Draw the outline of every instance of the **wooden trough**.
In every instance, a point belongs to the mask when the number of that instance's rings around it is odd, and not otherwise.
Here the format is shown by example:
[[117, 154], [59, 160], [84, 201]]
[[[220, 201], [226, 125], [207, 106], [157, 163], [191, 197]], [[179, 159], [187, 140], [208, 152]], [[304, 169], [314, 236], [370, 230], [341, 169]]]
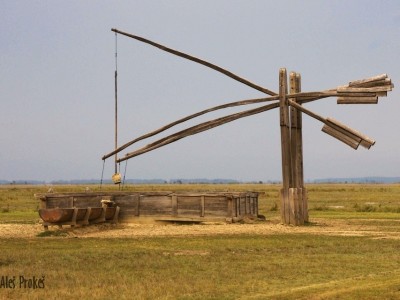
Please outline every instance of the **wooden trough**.
[[[119, 222], [140, 222], [144, 220], [165, 221], [179, 221], [202, 222], [212, 221], [237, 222], [244, 218], [257, 219], [258, 215], [258, 193], [253, 192], [237, 193], [228, 192], [210, 193], [139, 192], [98, 192], [76, 193], [58, 193], [36, 194], [35, 198], [40, 199], [40, 216], [44, 222], [44, 226], [53, 225], [61, 225], [90, 224], [99, 221], [115, 221], [116, 214]], [[90, 214], [99, 209], [103, 215], [91, 220]], [[114, 207], [101, 207], [103, 201], [114, 203]], [[87, 210], [83, 217], [77, 217], [80, 210]], [[69, 218], [63, 215], [69, 213]], [[59, 215], [59, 220], [53, 217]]]

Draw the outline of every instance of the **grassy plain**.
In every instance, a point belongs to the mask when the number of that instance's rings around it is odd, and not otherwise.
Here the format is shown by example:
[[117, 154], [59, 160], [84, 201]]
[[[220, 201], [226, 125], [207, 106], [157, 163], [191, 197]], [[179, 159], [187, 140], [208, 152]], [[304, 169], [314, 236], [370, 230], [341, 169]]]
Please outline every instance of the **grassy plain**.
[[[310, 224], [306, 225], [314, 231], [298, 231], [291, 227], [284, 231], [273, 234], [225, 234], [211, 235], [102, 238], [75, 238], [69, 235], [59, 234], [51, 237], [11, 238], [0, 237], [0, 299], [65, 299], [69, 298], [98, 299], [400, 299], [400, 185], [379, 185], [335, 184], [323, 185], [308, 185]], [[0, 186], [0, 224], [34, 224], [38, 222], [37, 208], [39, 203], [33, 197], [34, 193], [47, 192], [49, 186]], [[273, 226], [279, 226], [279, 208], [278, 197], [279, 185], [149, 185], [127, 186], [129, 190], [210, 191], [257, 191], [261, 193], [259, 199], [260, 211]], [[17, 284], [20, 276], [37, 277], [45, 276], [45, 289], [18, 288], [12, 289], [1, 287], [1, 279], [6, 276], [16, 276]], [[359, 229], [348, 235], [318, 233], [319, 227], [326, 222], [337, 221]], [[55, 192], [84, 190], [86, 186], [53, 186]], [[360, 234], [373, 226], [374, 233], [370, 235]], [[192, 225], [176, 225], [173, 229], [178, 231]], [[110, 185], [102, 188], [116, 189]], [[264, 226], [261, 222], [253, 226]], [[93, 191], [98, 186], [90, 186]]]

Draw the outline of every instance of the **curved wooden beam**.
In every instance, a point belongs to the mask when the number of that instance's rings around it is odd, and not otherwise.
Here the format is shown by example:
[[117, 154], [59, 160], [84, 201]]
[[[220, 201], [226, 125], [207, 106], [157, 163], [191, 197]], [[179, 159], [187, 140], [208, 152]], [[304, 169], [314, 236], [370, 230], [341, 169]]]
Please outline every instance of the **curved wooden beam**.
[[263, 106], [253, 109], [233, 114], [223, 117], [202, 123], [197, 125], [178, 132], [156, 141], [141, 148], [133, 152], [129, 153], [124, 157], [119, 159], [118, 162], [120, 162], [156, 149], [174, 142], [186, 137], [211, 129], [216, 127], [233, 121], [241, 118], [253, 115], [272, 109], [279, 107], [279, 103], [277, 102], [267, 105]]
[[199, 112], [185, 117], [173, 122], [166, 125], [158, 129], [143, 135], [119, 147], [113, 151], [103, 156], [102, 159], [104, 160], [121, 151], [132, 145], [137, 142], [155, 135], [164, 131], [172, 127], [182, 123], [189, 120], [205, 114], [211, 112], [222, 109], [232, 107], [259, 103], [276, 100], [280, 97], [278, 96], [270, 96], [272, 97], [262, 98], [250, 99], [233, 102], [213, 107]]
[[116, 33], [121, 34], [158, 48], [162, 50], [183, 58], [196, 62], [202, 65], [206, 66], [219, 72], [227, 76], [248, 86], [267, 94], [273, 96], [277, 94], [274, 92], [239, 76], [223, 68], [211, 63], [204, 60], [188, 54], [179, 51], [165, 46], [142, 37], [124, 32], [114, 28], [110, 30]]

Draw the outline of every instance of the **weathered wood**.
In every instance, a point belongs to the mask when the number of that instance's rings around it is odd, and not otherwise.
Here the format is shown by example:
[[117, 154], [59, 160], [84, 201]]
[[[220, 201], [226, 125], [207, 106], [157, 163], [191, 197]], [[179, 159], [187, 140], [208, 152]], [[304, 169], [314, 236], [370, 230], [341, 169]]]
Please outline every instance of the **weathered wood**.
[[205, 217], [212, 216], [227, 216], [228, 208], [227, 197], [222, 196], [218, 197], [213, 197], [205, 196]]
[[385, 78], [379, 80], [367, 82], [355, 84], [349, 84], [349, 87], [372, 87], [379, 86], [392, 85], [391, 79], [389, 78]]
[[307, 109], [293, 101], [289, 99], [289, 105], [294, 107], [301, 111], [302, 112], [312, 117], [317, 120], [321, 121], [322, 123], [326, 123], [326, 122], [325, 118]]
[[241, 118], [256, 114], [275, 108], [279, 106], [279, 103], [274, 103], [268, 105], [238, 113], [233, 114], [220, 118], [205, 122], [178, 132], [174, 134], [168, 136], [139, 149], [133, 152], [126, 154], [125, 157], [119, 159], [118, 162], [122, 162], [123, 161], [131, 158], [148, 152], [177, 141], [181, 139], [213, 128], [238, 119]]
[[49, 223], [66, 222], [71, 220], [73, 215], [74, 209], [72, 208], [50, 208], [48, 209], [39, 209], [39, 215], [41, 219], [45, 222]]
[[374, 96], [376, 97], [338, 97], [337, 102], [337, 104], [377, 104], [378, 102], [378, 97]]
[[[193, 197], [181, 196], [177, 196], [178, 207], [177, 211], [177, 215], [195, 215], [200, 216], [201, 214], [201, 197]], [[174, 198], [174, 196], [171, 197]]]
[[205, 197], [203, 194], [201, 197], [201, 207], [200, 216], [203, 217], [205, 216]]
[[172, 215], [174, 216], [178, 215], [178, 197], [176, 195], [172, 195], [174, 196], [171, 196], [171, 201], [172, 211]]
[[336, 129], [325, 124], [322, 129], [323, 132], [339, 140], [356, 150], [357, 150], [358, 146], [360, 145], [361, 139], [354, 136], [354, 138], [351, 137]]
[[214, 111], [231, 107], [253, 104], [261, 103], [270, 101], [279, 100], [279, 96], [271, 96], [273, 97], [251, 99], [243, 100], [229, 103], [213, 107], [199, 112], [185, 117], [173, 122], [153, 131], [138, 137], [131, 141], [122, 145], [113, 151], [103, 156], [102, 159], [104, 160], [117, 153], [136, 143], [140, 141], [148, 138], [160, 133], [177, 125], [200, 116]]
[[[298, 118], [298, 114], [301, 113], [299, 110], [292, 106], [290, 106], [290, 145], [291, 149], [290, 150], [291, 159], [290, 159], [292, 167], [291, 168], [291, 182], [290, 187], [297, 187], [298, 181], [298, 172], [297, 168], [298, 162], [297, 164], [298, 157], [297, 153], [298, 153], [297, 145], [299, 141], [297, 134]], [[296, 81], [297, 81], [295, 72], [291, 72], [289, 76], [290, 86], [290, 94], [298, 92], [297, 87]], [[296, 101], [296, 98], [292, 98], [291, 101]]]
[[338, 87], [337, 90], [339, 94], [342, 93], [363, 93], [370, 92], [374, 93], [379, 92], [391, 91], [392, 89], [392, 85], [384, 85], [384, 86], [364, 87], [359, 87], [361, 88], [355, 87]]
[[382, 81], [380, 80], [384, 80], [389, 76], [386, 74], [382, 74], [368, 78], [359, 80], [356, 80], [349, 82], [349, 86], [358, 86], [369, 83], [373, 82]]
[[[243, 193], [158, 193], [116, 192], [104, 192], [98, 193], [94, 192], [90, 193], [81, 194], [81, 198], [76, 201], [82, 204], [85, 200], [83, 196], [89, 199], [103, 199], [108, 198], [113, 199], [116, 207], [96, 207], [76, 208], [77, 212], [86, 210], [90, 212], [90, 216], [85, 223], [86, 216], [77, 216], [74, 224], [78, 224], [82, 225], [108, 221], [114, 222], [113, 214], [119, 206], [119, 220], [122, 222], [132, 221], [144, 218], [151, 218], [155, 220], [160, 218], [171, 219], [184, 219], [186, 220], [193, 219], [205, 221], [216, 220], [224, 221], [228, 218], [242, 218], [246, 216], [257, 219], [258, 211], [257, 203], [258, 193], [247, 192]], [[50, 199], [53, 205], [57, 205], [57, 202], [67, 204], [74, 205], [70, 198], [80, 198], [70, 193], [62, 196], [55, 194], [51, 195], [56, 197]], [[46, 197], [41, 196], [40, 200], [45, 208], [47, 204]], [[174, 199], [176, 199], [177, 205], [176, 213], [174, 213], [173, 206]], [[232, 200], [242, 198], [242, 204]], [[70, 207], [68, 209], [74, 209]]]
[[287, 78], [286, 69], [280, 69], [279, 78], [280, 114], [281, 141], [282, 149], [282, 165], [283, 185], [284, 189], [289, 188], [291, 180], [291, 176], [290, 147], [290, 134], [289, 127], [290, 125], [288, 100], [286, 96], [287, 92]]
[[[291, 134], [290, 132], [291, 144], [292, 171], [293, 181], [289, 191], [289, 223], [286, 224], [300, 225], [304, 224], [306, 216], [304, 210], [304, 205], [303, 201], [307, 201], [307, 199], [303, 199], [302, 194], [304, 187], [303, 161], [302, 130], [302, 111], [291, 105], [290, 113], [291, 117]], [[290, 94], [301, 94], [301, 75], [293, 72], [290, 75]], [[297, 103], [298, 98], [291, 98], [290, 101]], [[286, 204], [284, 209], [288, 209]], [[285, 213], [285, 218], [288, 216]]]
[[45, 197], [46, 207], [41, 207], [44, 208], [69, 208], [74, 206], [74, 204], [73, 197], [66, 196], [68, 197], [63, 197], [61, 201], [56, 197], [48, 196], [49, 197]]
[[251, 87], [264, 93], [271, 95], [275, 95], [277, 94], [263, 87], [251, 82], [250, 81], [239, 76], [231, 72], [216, 65], [199, 58], [193, 56], [165, 46], [142, 37], [124, 32], [117, 29], [111, 29], [112, 31], [129, 37], [158, 48], [162, 50], [180, 57], [196, 62], [202, 65], [206, 66], [219, 72], [233, 79]]
[[290, 223], [290, 213], [289, 192], [289, 188], [291, 184], [291, 174], [292, 176], [291, 167], [290, 142], [290, 128], [289, 111], [287, 95], [287, 76], [286, 69], [282, 68], [279, 73], [279, 80], [280, 112], [281, 145], [282, 167], [282, 178], [283, 186], [281, 194], [282, 207], [284, 208], [284, 212], [282, 221], [285, 225]]
[[326, 124], [338, 130], [352, 138], [355, 136], [361, 139], [360, 144], [364, 147], [368, 149], [373, 145], [375, 144], [375, 141], [369, 137], [363, 134], [358, 131], [351, 128], [347, 126], [332, 118], [327, 118], [327, 122]]
[[297, 208], [298, 206], [297, 189], [295, 188], [289, 188], [288, 194], [289, 210], [289, 224], [295, 225], [295, 226], [299, 225], [299, 220], [296, 215], [298, 214]]
[[[297, 110], [297, 122], [295, 134], [296, 142], [296, 150], [295, 148], [296, 156], [295, 162], [296, 176], [296, 180], [295, 187], [300, 188], [304, 188], [304, 180], [303, 157], [303, 150], [302, 127], [302, 114], [300, 110]], [[301, 90], [301, 75], [298, 73], [296, 73], [295, 87], [294, 88], [296, 92], [300, 92]], [[297, 99], [294, 101], [297, 102]]]

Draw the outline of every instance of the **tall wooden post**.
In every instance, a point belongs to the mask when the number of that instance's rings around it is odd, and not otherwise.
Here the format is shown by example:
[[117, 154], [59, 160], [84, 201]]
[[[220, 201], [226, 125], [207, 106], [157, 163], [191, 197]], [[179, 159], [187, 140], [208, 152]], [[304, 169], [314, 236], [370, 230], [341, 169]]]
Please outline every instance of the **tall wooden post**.
[[[307, 196], [304, 184], [303, 159], [302, 132], [302, 113], [294, 107], [290, 107], [291, 133], [291, 146], [292, 162], [293, 186], [290, 188], [294, 189], [289, 193], [293, 196], [293, 200], [290, 199], [293, 204], [294, 216], [294, 220], [289, 223], [296, 225], [302, 225], [308, 221], [308, 215]], [[301, 90], [301, 77], [299, 73], [291, 72], [290, 77], [290, 93], [299, 93]], [[296, 98], [290, 100], [296, 101]]]
[[282, 162], [282, 172], [283, 186], [281, 190], [281, 221], [285, 224], [289, 224], [291, 218], [290, 214], [289, 191], [290, 186], [292, 181], [291, 177], [292, 173], [291, 169], [290, 140], [290, 129], [289, 110], [287, 98], [287, 73], [285, 68], [281, 68], [279, 74], [279, 88], [280, 110], [280, 120], [281, 140]]
[[[289, 199], [291, 214], [292, 218], [290, 220], [290, 224], [297, 225], [305, 224], [302, 215], [302, 191], [301, 186], [299, 183], [301, 175], [299, 172], [299, 161], [301, 160], [298, 149], [301, 144], [301, 139], [298, 134], [301, 129], [299, 130], [298, 122], [301, 117], [301, 113], [295, 108], [291, 106], [289, 111], [290, 115], [290, 139], [292, 172], [292, 176], [293, 180], [289, 190]], [[290, 79], [290, 93], [292, 94], [298, 92], [298, 84], [297, 77], [295, 72], [291, 72], [289, 77]], [[293, 101], [296, 101], [295, 97], [290, 99]]]
[[[304, 184], [303, 154], [302, 129], [302, 112], [296, 109], [297, 113], [296, 140], [296, 165], [295, 167], [297, 171], [297, 187], [301, 189], [301, 195], [300, 208], [301, 224], [309, 221], [308, 214], [308, 202], [307, 191]], [[295, 91], [297, 93], [301, 92], [301, 75], [296, 72]]]
[[[288, 106], [287, 91], [287, 75], [285, 69], [280, 69], [280, 88], [279, 92], [280, 100], [280, 115], [281, 137], [282, 163], [282, 170], [283, 186], [281, 192], [281, 219], [283, 224], [301, 225], [308, 221], [308, 214], [307, 195], [304, 186], [302, 136], [302, 114], [297, 108]], [[289, 77], [290, 79], [290, 94], [299, 93], [301, 89], [301, 78], [299, 73], [291, 72]], [[293, 97], [291, 101], [297, 101]]]

